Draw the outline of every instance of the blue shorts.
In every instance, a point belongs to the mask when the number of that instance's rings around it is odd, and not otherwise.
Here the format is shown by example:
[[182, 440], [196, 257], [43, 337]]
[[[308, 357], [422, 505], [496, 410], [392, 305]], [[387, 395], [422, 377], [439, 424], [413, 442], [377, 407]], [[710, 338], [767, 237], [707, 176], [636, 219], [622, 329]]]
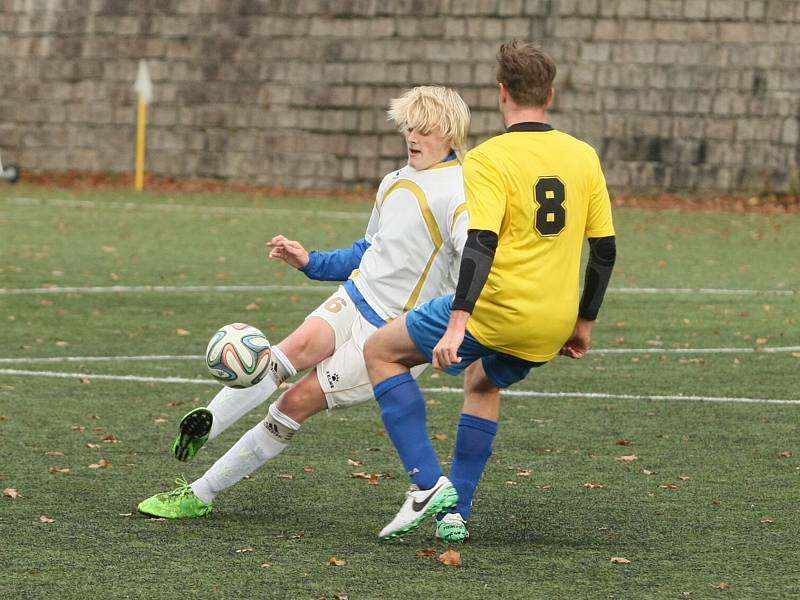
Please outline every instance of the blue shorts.
[[[453, 364], [445, 372], [452, 375], [457, 375], [478, 359], [482, 359], [485, 372], [491, 381], [499, 388], [505, 388], [525, 378], [531, 369], [547, 363], [529, 361], [491, 349], [481, 344], [467, 331], [463, 342], [459, 348], [458, 355], [462, 359], [460, 363]], [[432, 359], [432, 350], [446, 331], [452, 309], [453, 295], [449, 295], [432, 299], [407, 313], [405, 323], [410, 336], [415, 345], [425, 356], [430, 363]]]

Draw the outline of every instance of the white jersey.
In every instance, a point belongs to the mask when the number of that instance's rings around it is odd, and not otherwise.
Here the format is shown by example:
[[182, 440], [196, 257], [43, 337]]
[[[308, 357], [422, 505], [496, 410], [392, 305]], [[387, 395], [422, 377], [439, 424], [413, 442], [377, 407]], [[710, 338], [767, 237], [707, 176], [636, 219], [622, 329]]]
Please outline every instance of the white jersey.
[[448, 160], [421, 171], [407, 166], [385, 176], [379, 187], [365, 237], [370, 246], [362, 256], [359, 267], [351, 276], [353, 283], [366, 301], [383, 320], [390, 320], [432, 298], [455, 292], [461, 253], [466, 239], [468, 225], [462, 168], [457, 160]]

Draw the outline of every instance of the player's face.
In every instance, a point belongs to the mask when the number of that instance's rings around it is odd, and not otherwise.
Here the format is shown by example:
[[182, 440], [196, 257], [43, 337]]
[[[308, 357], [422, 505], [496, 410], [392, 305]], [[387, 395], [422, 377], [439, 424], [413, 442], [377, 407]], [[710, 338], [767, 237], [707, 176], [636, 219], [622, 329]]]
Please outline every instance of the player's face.
[[414, 129], [407, 129], [404, 134], [407, 145], [408, 157], [408, 165], [417, 170], [424, 170], [444, 160], [450, 153], [450, 147], [440, 132], [436, 129], [427, 134], [423, 134]]

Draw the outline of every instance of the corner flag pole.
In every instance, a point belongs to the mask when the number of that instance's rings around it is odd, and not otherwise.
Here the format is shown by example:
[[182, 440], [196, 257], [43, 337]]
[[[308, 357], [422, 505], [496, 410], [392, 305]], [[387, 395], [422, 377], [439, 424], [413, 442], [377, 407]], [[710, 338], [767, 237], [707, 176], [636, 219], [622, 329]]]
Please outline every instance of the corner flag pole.
[[146, 61], [140, 59], [139, 64], [137, 77], [134, 85], [134, 89], [138, 96], [137, 125], [136, 152], [135, 177], [135, 190], [142, 191], [144, 184], [145, 136], [146, 131], [147, 113], [147, 105], [152, 101], [152, 85]]

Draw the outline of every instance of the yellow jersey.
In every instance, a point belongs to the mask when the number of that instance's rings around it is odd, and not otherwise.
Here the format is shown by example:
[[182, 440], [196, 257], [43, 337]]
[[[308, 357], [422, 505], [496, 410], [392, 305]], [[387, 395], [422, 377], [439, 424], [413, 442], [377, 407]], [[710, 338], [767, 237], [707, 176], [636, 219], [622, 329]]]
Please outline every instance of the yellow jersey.
[[468, 323], [468, 331], [484, 346], [531, 361], [547, 361], [553, 358], [572, 333], [578, 313], [580, 282], [580, 261], [584, 238], [615, 235], [608, 192], [597, 153], [590, 145], [543, 123], [521, 123], [510, 126], [506, 132], [482, 143], [467, 154], [464, 163], [465, 188], [471, 229], [492, 231], [498, 235], [498, 244], [490, 273]]

